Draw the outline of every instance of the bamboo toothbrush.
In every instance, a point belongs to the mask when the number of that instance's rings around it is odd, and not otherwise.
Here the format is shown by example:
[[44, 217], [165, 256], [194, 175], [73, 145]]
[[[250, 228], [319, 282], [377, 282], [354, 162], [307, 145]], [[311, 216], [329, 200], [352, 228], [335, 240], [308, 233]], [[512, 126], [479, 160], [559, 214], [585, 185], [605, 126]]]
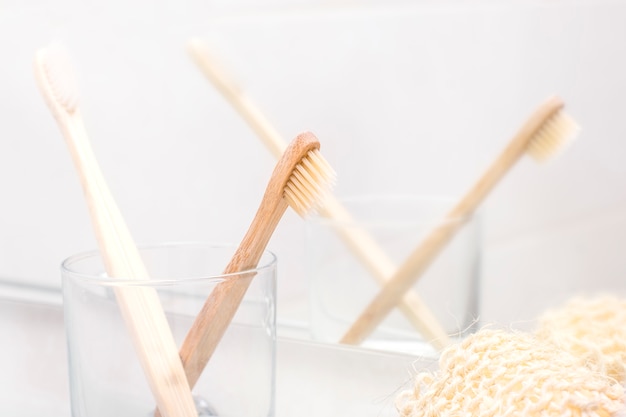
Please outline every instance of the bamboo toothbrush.
[[[268, 148], [276, 158], [279, 158], [287, 145], [280, 135], [267, 120], [258, 108], [235, 84], [224, 72], [220, 70], [205, 44], [197, 39], [192, 39], [189, 43], [188, 47], [190, 55], [203, 73], [239, 113]], [[354, 254], [366, 267], [382, 286], [388, 278], [392, 276], [396, 269], [394, 264], [370, 235], [364, 230], [337, 226], [335, 230]], [[450, 338], [436, 318], [415, 291], [408, 291], [400, 302], [399, 307], [406, 317], [425, 339], [438, 349], [442, 349], [450, 343]], [[327, 195], [323, 206], [318, 209], [319, 213], [325, 217], [337, 220], [337, 224], [345, 224], [351, 222], [351, 215], [339, 201], [331, 195]]]
[[539, 106], [484, 174], [453, 208], [448, 213], [441, 223], [430, 232], [400, 267], [393, 277], [388, 281], [341, 339], [342, 344], [359, 344], [368, 336], [400, 300], [405, 292], [412, 286], [441, 250], [463, 224], [461, 220], [472, 214], [478, 206], [498, 182], [519, 159], [523, 155], [528, 152], [535, 160], [544, 161], [562, 149], [578, 131], [577, 123], [563, 112], [564, 103], [559, 97], [551, 97]]
[[[66, 52], [57, 46], [38, 50], [35, 59], [35, 75], [38, 86], [47, 104], [56, 120], [65, 139], [80, 179], [90, 212], [95, 233], [107, 273], [111, 277], [118, 277], [126, 279], [147, 280], [148, 276], [137, 249], [109, 190], [91, 149], [78, 106], [78, 90], [74, 84], [72, 68]], [[196, 417], [197, 414], [178, 351], [156, 291], [150, 287], [115, 288], [115, 294], [126, 324], [132, 337], [134, 345], [159, 409], [165, 417]]]
[[[312, 133], [303, 133], [294, 139], [277, 164], [273, 172], [260, 205], [248, 230], [223, 273], [231, 274], [255, 268], [265, 248], [287, 207], [291, 206], [300, 216], [304, 216], [322, 201], [334, 179], [334, 172], [319, 152], [319, 142]], [[183, 343], [180, 354], [184, 364], [190, 386], [194, 386], [234, 315], [254, 275], [236, 276], [217, 285], [209, 296], [193, 324]]]

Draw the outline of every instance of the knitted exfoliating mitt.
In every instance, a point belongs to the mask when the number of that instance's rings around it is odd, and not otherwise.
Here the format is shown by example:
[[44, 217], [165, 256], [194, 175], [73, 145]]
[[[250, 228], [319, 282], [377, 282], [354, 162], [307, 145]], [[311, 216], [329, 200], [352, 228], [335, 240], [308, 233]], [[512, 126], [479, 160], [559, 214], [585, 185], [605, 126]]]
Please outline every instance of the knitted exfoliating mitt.
[[549, 311], [539, 318], [538, 328], [535, 332], [538, 338], [548, 341], [569, 352], [579, 358], [580, 362], [599, 372], [601, 372], [622, 382], [626, 382], [626, 301], [609, 295], [590, 298], [579, 297], [572, 299], [560, 308]]
[[418, 373], [413, 389], [401, 393], [397, 399], [398, 412], [404, 417], [432, 417], [463, 416], [471, 417], [540, 416], [596, 416], [609, 417], [622, 410], [624, 392], [622, 386], [612, 379], [585, 366], [581, 366], [577, 358], [549, 344], [539, 342], [532, 334], [483, 329], [457, 345], [450, 346], [441, 354], [438, 371]]

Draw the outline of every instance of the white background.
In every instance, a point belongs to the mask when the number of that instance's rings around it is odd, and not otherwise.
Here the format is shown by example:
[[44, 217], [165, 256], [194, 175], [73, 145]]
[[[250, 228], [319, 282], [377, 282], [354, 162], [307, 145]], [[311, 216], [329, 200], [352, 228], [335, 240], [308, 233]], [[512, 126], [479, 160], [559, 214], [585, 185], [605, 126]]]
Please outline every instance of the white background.
[[[63, 140], [35, 86], [31, 65], [36, 49], [58, 40], [71, 51], [79, 75], [82, 111], [92, 144], [114, 195], [137, 242], [184, 240], [239, 241], [254, 215], [275, 160], [222, 97], [205, 80], [184, 51], [189, 36], [202, 37], [287, 141], [306, 129], [317, 134], [323, 152], [338, 173], [337, 194], [378, 193], [447, 194], [457, 196], [467, 189], [535, 107], [550, 94], [558, 94], [567, 102], [567, 111], [584, 127], [580, 136], [560, 157], [542, 166], [524, 157], [484, 203], [484, 257], [481, 290], [481, 320], [523, 327], [537, 314], [579, 292], [626, 291], [626, 123], [626, 1], [530, 1], [298, 2], [120, 1], [86, 1], [0, 0], [0, 191], [0, 278], [59, 287], [59, 261], [71, 254], [96, 247], [83, 196]], [[306, 308], [307, 286], [302, 265], [303, 222], [288, 211], [268, 247], [279, 255], [279, 318], [298, 318]]]

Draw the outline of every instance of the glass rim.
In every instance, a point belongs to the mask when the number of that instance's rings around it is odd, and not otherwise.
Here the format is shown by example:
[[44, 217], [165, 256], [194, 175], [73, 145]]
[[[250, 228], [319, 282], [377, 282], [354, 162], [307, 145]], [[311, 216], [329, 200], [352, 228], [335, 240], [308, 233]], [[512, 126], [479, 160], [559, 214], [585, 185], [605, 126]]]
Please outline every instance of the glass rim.
[[[446, 209], [438, 216], [430, 215], [425, 218], [410, 218], [406, 217], [393, 219], [394, 218], [385, 219], [374, 216], [359, 218], [353, 217], [347, 220], [329, 218], [318, 212], [315, 213], [308, 217], [307, 223], [313, 222], [323, 225], [328, 225], [370, 227], [434, 227], [438, 225], [457, 223], [465, 224], [478, 219], [482, 216], [482, 210], [480, 206], [472, 212], [465, 215], [452, 218], [446, 218], [447, 212], [452, 209], [458, 198], [448, 194], [412, 194], [408, 193], [402, 194], [398, 193], [394, 194], [353, 194], [342, 196], [335, 196], [336, 200], [350, 209], [350, 204], [381, 203], [391, 203], [396, 202], [412, 204], [426, 203], [435, 204], [440, 204]], [[447, 208], [442, 204], [448, 204]]]
[[[198, 282], [222, 282], [233, 277], [242, 277], [252, 273], [256, 274], [276, 268], [277, 262], [277, 255], [268, 249], [263, 252], [262, 257], [269, 254], [269, 260], [253, 268], [231, 273], [212, 273], [175, 277], [139, 279], [110, 277], [106, 274], [103, 267], [103, 273], [98, 275], [78, 271], [71, 267], [77, 263], [89, 259], [103, 259], [99, 249], [90, 250], [76, 253], [64, 259], [61, 263], [60, 267], [63, 277], [69, 277], [86, 282], [91, 282], [106, 286], [136, 286], [140, 287], [147, 286], [153, 287], [170, 285], [183, 282], [187, 284], [192, 284]], [[136, 245], [139, 252], [149, 250], [169, 248], [179, 248], [232, 249], [234, 253], [238, 245], [226, 243], [221, 243], [197, 241], [174, 241], [143, 245]]]

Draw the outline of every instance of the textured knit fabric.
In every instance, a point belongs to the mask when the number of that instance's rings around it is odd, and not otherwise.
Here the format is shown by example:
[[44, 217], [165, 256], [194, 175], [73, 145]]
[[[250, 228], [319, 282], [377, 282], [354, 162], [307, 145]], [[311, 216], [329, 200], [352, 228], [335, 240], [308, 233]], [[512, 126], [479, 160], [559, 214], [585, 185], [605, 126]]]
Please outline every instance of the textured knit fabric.
[[624, 389], [616, 381], [581, 364], [576, 357], [549, 344], [538, 341], [533, 334], [483, 329], [456, 345], [452, 345], [441, 354], [438, 371], [418, 373], [413, 389], [401, 393], [397, 400], [398, 413], [404, 417], [438, 417], [457, 416], [461, 417], [550, 416], [574, 416], [578, 417], [597, 416], [606, 417], [613, 416], [623, 409]]
[[597, 371], [601, 372], [622, 382], [626, 382], [626, 301], [610, 295], [592, 297], [580, 297], [572, 299], [561, 307], [547, 312], [539, 318], [539, 324], [536, 334], [538, 338], [548, 341], [569, 352], [579, 358], [580, 362]]

